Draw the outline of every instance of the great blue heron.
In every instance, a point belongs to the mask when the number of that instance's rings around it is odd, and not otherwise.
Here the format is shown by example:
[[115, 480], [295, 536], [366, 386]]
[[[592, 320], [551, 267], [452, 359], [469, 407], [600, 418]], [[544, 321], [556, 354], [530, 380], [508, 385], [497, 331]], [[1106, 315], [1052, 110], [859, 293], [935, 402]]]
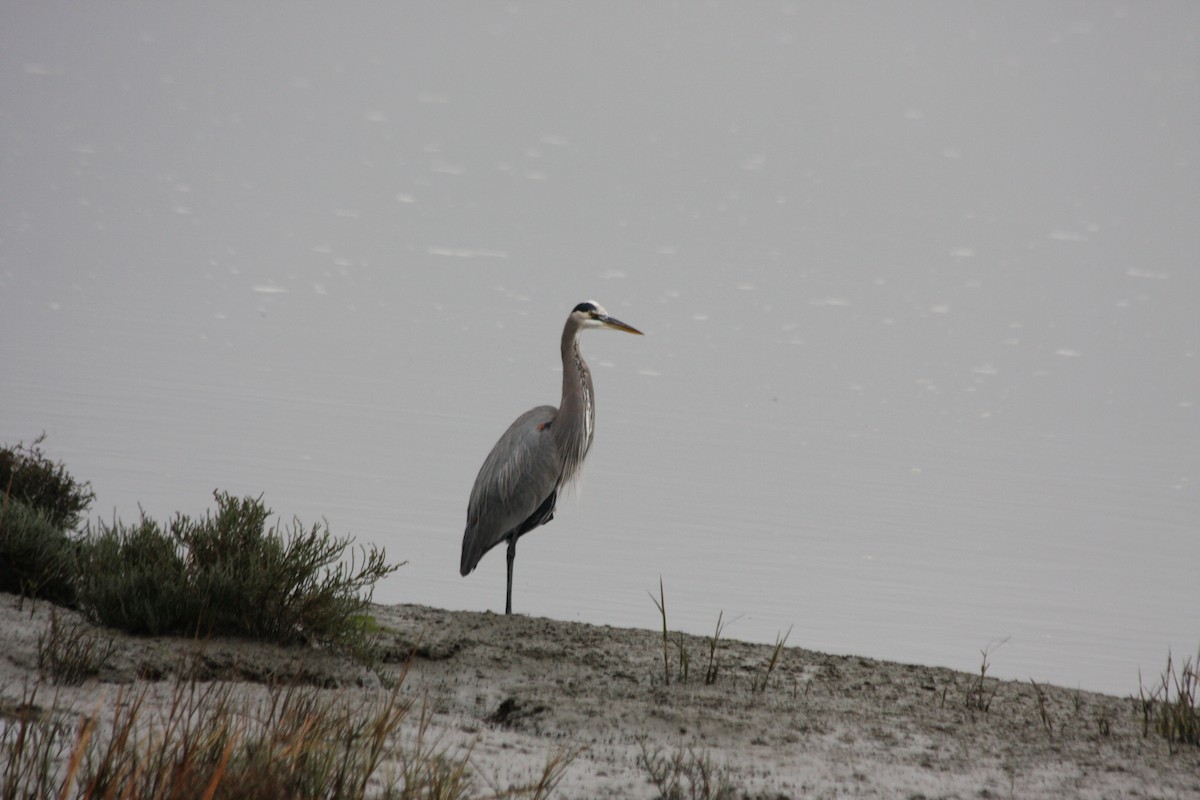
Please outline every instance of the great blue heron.
[[460, 567], [463, 577], [472, 572], [485, 553], [507, 540], [507, 573], [506, 614], [512, 614], [512, 578], [517, 538], [553, 519], [559, 489], [576, 477], [592, 441], [595, 417], [592, 377], [579, 349], [579, 335], [588, 328], [610, 328], [640, 335], [638, 330], [608, 315], [600, 305], [590, 301], [577, 304], [568, 317], [560, 340], [563, 374], [561, 407], [539, 406], [518, 417], [501, 437], [483, 463], [470, 494]]

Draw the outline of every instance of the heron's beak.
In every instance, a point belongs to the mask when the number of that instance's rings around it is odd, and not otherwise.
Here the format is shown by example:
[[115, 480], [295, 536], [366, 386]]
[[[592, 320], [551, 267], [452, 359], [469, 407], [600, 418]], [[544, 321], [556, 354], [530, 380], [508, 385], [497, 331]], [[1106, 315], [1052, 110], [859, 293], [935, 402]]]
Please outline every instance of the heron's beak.
[[638, 335], [643, 335], [641, 331], [610, 316], [605, 315], [598, 319], [607, 327]]

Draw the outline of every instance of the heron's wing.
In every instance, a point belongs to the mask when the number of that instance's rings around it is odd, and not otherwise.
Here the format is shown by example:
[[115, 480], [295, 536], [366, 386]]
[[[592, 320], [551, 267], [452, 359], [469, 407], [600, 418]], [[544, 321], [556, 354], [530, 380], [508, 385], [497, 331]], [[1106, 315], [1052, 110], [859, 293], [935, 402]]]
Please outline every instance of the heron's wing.
[[562, 469], [561, 459], [556, 449], [551, 426], [557, 411], [553, 406], [541, 406], [524, 413], [506, 431], [486, 458], [478, 474], [470, 496], [461, 562], [461, 574], [468, 574], [487, 551], [498, 544], [539, 509], [556, 488]]

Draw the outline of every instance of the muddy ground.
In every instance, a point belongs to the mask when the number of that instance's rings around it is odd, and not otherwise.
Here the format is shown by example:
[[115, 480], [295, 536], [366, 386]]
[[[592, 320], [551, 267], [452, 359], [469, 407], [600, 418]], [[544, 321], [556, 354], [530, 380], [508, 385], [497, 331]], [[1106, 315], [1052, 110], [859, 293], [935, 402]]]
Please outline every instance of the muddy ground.
[[[684, 637], [689, 664], [687, 681], [681, 680], [674, 636], [670, 650], [670, 684], [664, 678], [662, 633], [411, 606], [373, 606], [379, 626], [383, 660], [374, 671], [311, 647], [284, 648], [248, 641], [139, 638], [98, 630], [115, 648], [104, 669], [81, 685], [44, 693], [63, 716], [103, 713], [131, 686], [149, 687], [149, 702], [169, 702], [174, 676], [232, 683], [249, 705], [267, 694], [269, 683], [299, 681], [342, 696], [376, 698], [403, 676], [400, 690], [416, 700], [404, 731], [414, 735], [422, 706], [433, 717], [427, 735], [450, 754], [467, 753], [482, 794], [530, 781], [555, 754], [572, 753], [554, 798], [651, 798], [660, 796], [646, 766], [647, 759], [681, 756], [686, 765], [706, 764], [735, 789], [735, 797], [1028, 798], [1200, 797], [1200, 747], [1171, 747], [1157, 734], [1143, 735], [1143, 710], [1136, 700], [1047, 686], [998, 681], [944, 669], [822, 654], [786, 646], [768, 677], [773, 647], [722, 639], [717, 646], [715, 681], [707, 683], [710, 643], [704, 638]], [[45, 635], [52, 607], [0, 595], [0, 725], [12, 723], [38, 676], [38, 638]], [[78, 625], [78, 618], [59, 609], [59, 625]]]

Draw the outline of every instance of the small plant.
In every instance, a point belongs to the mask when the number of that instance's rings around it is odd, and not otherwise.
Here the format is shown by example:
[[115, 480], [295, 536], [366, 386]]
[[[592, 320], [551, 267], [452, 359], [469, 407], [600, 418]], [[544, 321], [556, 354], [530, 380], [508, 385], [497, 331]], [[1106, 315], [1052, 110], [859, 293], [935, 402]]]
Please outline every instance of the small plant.
[[1031, 677], [1030, 682], [1033, 688], [1039, 712], [1039, 716], [1043, 726], [1048, 733], [1053, 733], [1053, 725], [1048, 710], [1048, 702], [1046, 694], [1042, 687], [1037, 684]]
[[690, 650], [688, 649], [684, 633], [681, 631], [677, 631], [675, 636], [674, 645], [676, 656], [676, 682], [683, 684], [688, 683], [690, 668]]
[[[688, 639], [682, 631], [677, 631], [673, 637], [669, 634], [665, 604], [665, 593], [660, 575], [660, 592], [657, 598], [650, 592], [649, 595], [660, 615], [662, 628], [663, 664], [663, 676], [664, 684], [669, 686], [672, 680], [671, 659], [672, 649], [675, 656], [674, 680], [678, 683], [687, 683], [690, 677], [691, 653], [688, 643]], [[725, 627], [722, 611], [718, 617], [715, 633], [708, 641], [709, 655], [705, 673], [705, 684], [710, 685], [716, 682], [719, 670], [718, 651], [719, 641]]]
[[690, 748], [679, 749], [668, 755], [660, 749], [649, 750], [643, 737], [640, 741], [641, 753], [637, 761], [659, 793], [658, 800], [732, 800], [737, 795], [726, 769], [713, 763], [709, 756], [697, 753]]
[[661, 616], [662, 632], [663, 670], [664, 683], [669, 687], [671, 677], [670, 673], [669, 658], [669, 650], [670, 646], [666, 612], [665, 607], [665, 592], [662, 578], [660, 574], [660, 596], [656, 599], [651, 593], [650, 596]]
[[57, 612], [52, 609], [47, 627], [38, 637], [37, 647], [39, 672], [50, 677], [55, 683], [66, 685], [78, 685], [88, 678], [97, 674], [115, 650], [115, 644], [111, 638], [103, 644], [88, 630], [87, 625], [77, 622], [69, 627], [61, 622]]
[[752, 691], [764, 692], [768, 682], [777, 665], [783, 649], [792, 630], [791, 625], [787, 632], [781, 636], [777, 635], [777, 639], [773, 650], [761, 678], [752, 679], [751, 687]]
[[567, 769], [580, 754], [582, 749], [572, 745], [563, 745], [553, 749], [547, 754], [547, 758], [541, 774], [534, 781], [523, 787], [515, 787], [513, 792], [520, 796], [525, 796], [532, 800], [548, 800], [561, 780]]
[[990, 656], [994, 651], [1008, 642], [1007, 637], [999, 642], [993, 642], [980, 651], [982, 657], [979, 675], [968, 685], [965, 700], [965, 704], [968, 709], [987, 713], [999, 689], [999, 684], [993, 679], [989, 686], [987, 673], [990, 668]]
[[714, 633], [708, 641], [709, 656], [704, 679], [706, 685], [712, 685], [716, 683], [719, 671], [719, 662], [717, 655], [719, 642], [726, 623], [723, 622], [723, 611], [720, 611], [718, 617]]
[[1167, 740], [1170, 750], [1175, 753], [1176, 745], [1200, 746], [1200, 667], [1200, 657], [1195, 661], [1188, 658], [1178, 668], [1169, 652], [1166, 666], [1153, 690], [1139, 687], [1139, 697], [1143, 718], [1143, 736], [1152, 729]]
[[1148, 690], [1145, 686], [1139, 668], [1139, 690], [1137, 698], [1133, 698], [1142, 720], [1142, 736], [1147, 738], [1153, 725], [1159, 695], [1162, 691], [1161, 685], [1153, 690]]
[[471, 796], [473, 785], [473, 776], [469, 768], [469, 762], [474, 742], [456, 756], [451, 756], [449, 749], [441, 742], [441, 736], [430, 736], [433, 712], [427, 701], [421, 706], [416, 733], [411, 742], [400, 746], [396, 755], [399, 761], [402, 786], [398, 789], [393, 788], [386, 796], [395, 800], [423, 800], [428, 797], [440, 800], [463, 800]]

